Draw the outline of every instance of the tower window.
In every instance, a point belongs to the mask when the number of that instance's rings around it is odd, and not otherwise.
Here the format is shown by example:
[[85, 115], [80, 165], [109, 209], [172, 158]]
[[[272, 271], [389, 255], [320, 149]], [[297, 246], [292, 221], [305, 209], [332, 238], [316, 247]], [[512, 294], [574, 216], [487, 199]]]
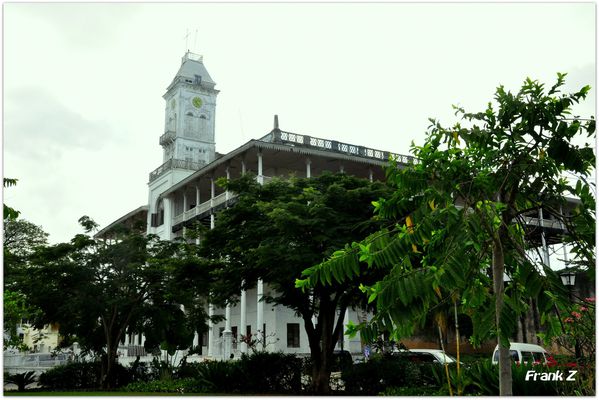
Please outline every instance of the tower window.
[[201, 76], [199, 75], [194, 75], [194, 84], [199, 85], [201, 84]]
[[207, 119], [205, 115], [202, 114], [200, 117], [202, 119]]

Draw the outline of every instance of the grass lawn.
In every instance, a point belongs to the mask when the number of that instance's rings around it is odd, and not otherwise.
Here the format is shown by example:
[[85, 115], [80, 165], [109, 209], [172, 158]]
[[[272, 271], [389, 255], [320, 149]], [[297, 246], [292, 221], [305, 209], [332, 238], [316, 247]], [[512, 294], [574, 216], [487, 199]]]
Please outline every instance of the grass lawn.
[[182, 394], [178, 393], [144, 392], [130, 392], [108, 391], [71, 391], [67, 392], [57, 391], [26, 391], [22, 392], [14, 391], [4, 391], [4, 396], [226, 396], [226, 394], [189, 393]]

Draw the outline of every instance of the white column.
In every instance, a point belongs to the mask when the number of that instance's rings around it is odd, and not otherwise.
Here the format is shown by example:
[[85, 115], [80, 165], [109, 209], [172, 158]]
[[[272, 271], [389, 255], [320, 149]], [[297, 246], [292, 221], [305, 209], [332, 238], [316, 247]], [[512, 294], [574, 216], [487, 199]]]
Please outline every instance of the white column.
[[195, 332], [194, 335], [193, 342], [193, 346], [194, 348], [198, 347], [199, 343], [199, 336], [197, 332]]
[[[568, 267], [569, 259], [566, 244], [562, 238], [562, 245], [564, 257], [564, 268]], [[564, 219], [560, 219], [560, 225], [562, 229], [562, 230], [565, 234], [566, 228], [566, 227], [563, 221], [563, 220]], [[561, 218], [563, 218], [564, 215], [562, 206], [560, 204], [560, 212]]]
[[223, 332], [223, 360], [228, 360], [232, 352], [232, 342], [231, 319], [231, 309], [229, 304], [227, 304], [225, 310], [225, 328]]
[[200, 188], [199, 184], [195, 186], [196, 190], [196, 209], [200, 204]]
[[544, 227], [545, 223], [544, 222], [543, 212], [542, 207], [540, 207], [538, 213], [538, 217], [540, 222], [541, 230], [541, 236], [543, 255], [543, 262], [546, 266], [550, 267], [550, 259], [548, 246], [546, 242]]
[[344, 350], [348, 351], [352, 351], [350, 349], [350, 340], [349, 336], [344, 334], [346, 328], [349, 323], [349, 309], [346, 309], [344, 317], [342, 330], [343, 336], [344, 346]]
[[[213, 322], [209, 319], [208, 324], [208, 356], [214, 356], [214, 326]], [[211, 318], [214, 314], [214, 308], [212, 304], [209, 304], [208, 314]]]
[[263, 292], [263, 280], [259, 279], [257, 283], [257, 326], [256, 330], [261, 332], [259, 337], [262, 337], [263, 347], [264, 349], [265, 342], [264, 344], [265, 338], [265, 332], [263, 331], [264, 317], [264, 309], [262, 300]]
[[[227, 167], [226, 170], [226, 177], [228, 181], [230, 178], [230, 174], [229, 167]], [[226, 200], [228, 200], [230, 199], [230, 195], [228, 190], [226, 190], [226, 192], [225, 196]]]
[[369, 169], [369, 178], [370, 182], [373, 182], [373, 173], [372, 169]]
[[[200, 203], [200, 188], [199, 183], [198, 183], [195, 188], [196, 190], [196, 204], [195, 213], [197, 216], [198, 212]], [[200, 244], [200, 239], [199, 237], [195, 239], [196, 246]]]
[[[246, 336], [247, 314], [246, 295], [246, 291], [242, 289], [241, 293], [240, 304], [240, 325], [238, 329], [238, 339], [242, 335]], [[247, 343], [241, 341], [240, 346], [240, 351], [243, 353], [247, 353]]]
[[[318, 319], [316, 314], [314, 311], [314, 313], [311, 318], [312, 323], [314, 327], [315, 329], [318, 321]], [[312, 293], [310, 296], [310, 302], [313, 310], [316, 310], [316, 307], [314, 307], [314, 296]]]
[[241, 171], [242, 175], [245, 175], [246, 171], [246, 165], [244, 160], [242, 158], [241, 163]]
[[340, 164], [340, 168], [339, 171], [340, 173], [344, 173], [344, 165], [342, 164]]
[[[185, 187], [183, 190], [183, 213], [185, 213], [186, 212], [188, 208], [187, 189]], [[186, 237], [186, 227], [184, 226], [182, 230], [182, 233], [183, 237]], [[185, 221], [185, 217], [184, 216], [183, 221]]]
[[307, 178], [311, 178], [311, 160], [310, 158], [306, 158], [306, 176]]
[[[210, 204], [211, 208], [214, 207], [215, 187], [215, 182], [213, 177], [211, 177], [211, 195]], [[212, 210], [211, 209], [210, 222], [210, 229], [214, 229], [215, 223], [215, 216]]]
[[210, 204], [212, 208], [214, 206], [215, 188], [215, 182], [214, 177], [211, 177], [210, 180], [210, 187], [211, 193]]
[[170, 195], [163, 199], [164, 211], [164, 223], [165, 235], [164, 239], [169, 241], [172, 237], [172, 222], [174, 215], [174, 202]]
[[264, 183], [263, 172], [263, 164], [262, 153], [260, 152], [258, 152], [258, 178], [258, 183], [262, 184]]

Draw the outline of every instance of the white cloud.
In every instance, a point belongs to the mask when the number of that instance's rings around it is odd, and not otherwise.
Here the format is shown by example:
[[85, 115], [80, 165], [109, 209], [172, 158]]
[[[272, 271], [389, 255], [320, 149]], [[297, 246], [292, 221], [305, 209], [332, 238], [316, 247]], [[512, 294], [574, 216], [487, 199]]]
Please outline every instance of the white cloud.
[[68, 152], [79, 149], [95, 151], [100, 151], [105, 143], [114, 139], [107, 121], [93, 121], [86, 118], [83, 114], [68, 107], [43, 89], [34, 87], [24, 87], [6, 93], [5, 98], [4, 144], [6, 151], [21, 157], [27, 157], [43, 162], [48, 158], [53, 158], [62, 156]]
[[[184, 36], [187, 29], [191, 32], [187, 48], [204, 55], [204, 63], [217, 84], [216, 139], [218, 152], [228, 152], [251, 138], [259, 138], [272, 128], [273, 114], [278, 114], [282, 129], [407, 154], [412, 139], [420, 144], [432, 116], [448, 126], [456, 120], [450, 105], [459, 104], [473, 112], [484, 109], [499, 83], [516, 92], [527, 75], [551, 85], [557, 72], [568, 72], [568, 91], [595, 82], [595, 4], [589, 3], [227, 3], [10, 3], [4, 5], [4, 164], [6, 176], [20, 178], [19, 185], [5, 193], [26, 218], [44, 226], [52, 235], [50, 240], [66, 240], [79, 230], [76, 220], [85, 213], [104, 225], [142, 204], [147, 198], [147, 174], [162, 163], [162, 152], [157, 140], [163, 132], [163, 94], [177, 70], [186, 46]], [[595, 90], [586, 103], [575, 110], [582, 115], [595, 114]]]

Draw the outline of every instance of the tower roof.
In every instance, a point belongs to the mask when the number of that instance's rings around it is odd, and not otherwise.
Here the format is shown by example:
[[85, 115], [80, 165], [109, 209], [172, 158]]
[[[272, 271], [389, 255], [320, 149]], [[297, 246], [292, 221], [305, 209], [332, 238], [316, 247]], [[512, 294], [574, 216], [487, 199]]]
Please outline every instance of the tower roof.
[[188, 51], [182, 58], [181, 65], [175, 77], [167, 90], [168, 90], [178, 82], [183, 82], [191, 84], [198, 84], [203, 87], [210, 89], [214, 89], [215, 83], [210, 76], [203, 63], [203, 57], [200, 55], [192, 53]]

